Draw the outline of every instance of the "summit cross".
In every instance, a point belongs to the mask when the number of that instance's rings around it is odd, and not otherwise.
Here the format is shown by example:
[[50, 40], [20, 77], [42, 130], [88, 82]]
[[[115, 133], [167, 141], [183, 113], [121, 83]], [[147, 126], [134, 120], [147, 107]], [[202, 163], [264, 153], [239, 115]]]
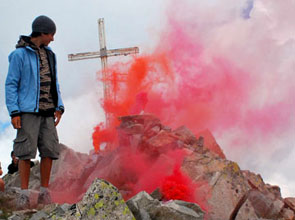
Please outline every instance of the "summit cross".
[[[125, 56], [131, 54], [135, 54], [139, 53], [139, 48], [137, 47], [124, 48], [116, 49], [112, 49], [108, 50], [106, 46], [105, 29], [104, 24], [104, 20], [105, 19], [101, 18], [98, 20], [99, 38], [100, 51], [96, 52], [90, 52], [71, 54], [68, 55], [68, 60], [70, 61], [74, 61], [87, 59], [91, 59], [100, 58], [101, 62], [103, 77], [104, 99], [106, 100], [110, 100], [114, 101], [116, 97], [111, 97], [112, 95], [111, 90], [110, 92], [111, 87], [110, 83], [111, 83], [109, 80], [110, 76], [107, 70], [107, 58], [111, 56], [120, 56], [124, 55]], [[108, 113], [104, 113], [106, 114], [106, 126], [109, 126], [110, 120], [110, 116]]]

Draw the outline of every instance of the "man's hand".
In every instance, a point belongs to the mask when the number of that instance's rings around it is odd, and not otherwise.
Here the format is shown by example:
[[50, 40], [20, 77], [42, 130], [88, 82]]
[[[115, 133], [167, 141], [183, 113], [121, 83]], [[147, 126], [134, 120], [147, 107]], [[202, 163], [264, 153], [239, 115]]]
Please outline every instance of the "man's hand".
[[55, 121], [55, 126], [57, 126], [58, 125], [62, 115], [62, 112], [60, 111], [55, 111], [54, 115]]
[[14, 129], [20, 129], [21, 127], [21, 117], [20, 116], [16, 116], [12, 118], [11, 120], [12, 126], [13, 124]]

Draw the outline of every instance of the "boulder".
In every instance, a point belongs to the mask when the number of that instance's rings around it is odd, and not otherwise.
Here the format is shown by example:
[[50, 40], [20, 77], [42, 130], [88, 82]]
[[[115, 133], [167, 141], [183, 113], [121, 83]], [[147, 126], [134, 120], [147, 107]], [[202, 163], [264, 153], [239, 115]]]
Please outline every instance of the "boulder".
[[203, 220], [203, 212], [198, 213], [194, 211], [194, 210], [178, 204], [173, 201], [169, 201], [165, 203], [161, 203], [161, 205], [153, 208], [150, 212], [150, 215], [152, 219], [163, 220], [171, 219], [178, 220]]
[[288, 197], [284, 199], [285, 206], [289, 208], [295, 212], [295, 198], [289, 197]]
[[261, 192], [257, 190], [253, 190], [255, 191], [251, 191], [248, 198], [255, 210], [255, 212], [259, 218], [260, 217], [272, 219], [278, 219], [280, 215], [280, 213], [284, 205], [283, 201], [277, 200], [274, 201], [268, 197]]
[[185, 144], [190, 145], [194, 145], [192, 144], [198, 143], [198, 141], [196, 137], [187, 127], [183, 126], [180, 127], [173, 131], [175, 135], [179, 138], [179, 140], [183, 141]]
[[281, 213], [283, 219], [286, 220], [294, 220], [295, 214], [294, 216], [294, 212], [290, 209], [286, 208], [284, 208]]
[[[20, 188], [18, 187], [6, 187], [5, 190], [5, 192], [0, 192], [0, 209], [2, 208], [10, 210], [14, 210], [16, 206], [16, 198], [18, 198], [20, 194]], [[37, 206], [37, 199], [38, 197], [39, 191], [33, 190], [34, 189], [29, 189], [30, 207], [32, 208], [36, 208]]]
[[112, 219], [129, 220], [133, 220], [134, 218], [133, 214], [131, 213], [129, 209], [118, 190], [118, 189], [108, 182], [104, 180], [99, 179], [95, 179], [94, 181], [86, 193], [81, 201], [77, 203], [76, 213], [75, 215], [82, 219], [107, 219], [114, 220]]
[[170, 132], [168, 131], [162, 130], [159, 132], [154, 136], [146, 140], [146, 144], [142, 146], [144, 146], [145, 147], [140, 150], [144, 151], [146, 154], [157, 155], [164, 154], [170, 150], [173, 149], [180, 147], [183, 144], [179, 140], [177, 136]]
[[144, 191], [142, 191], [127, 201], [127, 204], [137, 220], [146, 220], [151, 219], [164, 220], [168, 219], [179, 220], [203, 220], [204, 213], [200, 207], [196, 204], [183, 201], [175, 200], [171, 200], [167, 202], [162, 202], [152, 197]]

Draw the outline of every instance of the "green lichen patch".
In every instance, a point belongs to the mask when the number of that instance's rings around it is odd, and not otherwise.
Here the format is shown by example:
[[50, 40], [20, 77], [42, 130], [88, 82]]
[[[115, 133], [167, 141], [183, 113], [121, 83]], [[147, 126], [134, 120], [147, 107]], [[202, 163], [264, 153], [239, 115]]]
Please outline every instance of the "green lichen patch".
[[92, 207], [91, 207], [88, 212], [88, 214], [87, 212], [88, 216], [95, 216], [95, 209]]

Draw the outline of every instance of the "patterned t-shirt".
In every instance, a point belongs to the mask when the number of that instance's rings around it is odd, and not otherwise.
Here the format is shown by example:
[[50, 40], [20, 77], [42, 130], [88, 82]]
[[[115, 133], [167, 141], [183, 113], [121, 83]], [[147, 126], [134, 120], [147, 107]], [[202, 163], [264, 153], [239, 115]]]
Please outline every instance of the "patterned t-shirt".
[[40, 91], [39, 106], [39, 110], [44, 111], [46, 111], [51, 110], [55, 108], [50, 90], [51, 86], [51, 74], [49, 65], [46, 51], [43, 46], [42, 48], [38, 48], [37, 51], [39, 55], [40, 67]]

